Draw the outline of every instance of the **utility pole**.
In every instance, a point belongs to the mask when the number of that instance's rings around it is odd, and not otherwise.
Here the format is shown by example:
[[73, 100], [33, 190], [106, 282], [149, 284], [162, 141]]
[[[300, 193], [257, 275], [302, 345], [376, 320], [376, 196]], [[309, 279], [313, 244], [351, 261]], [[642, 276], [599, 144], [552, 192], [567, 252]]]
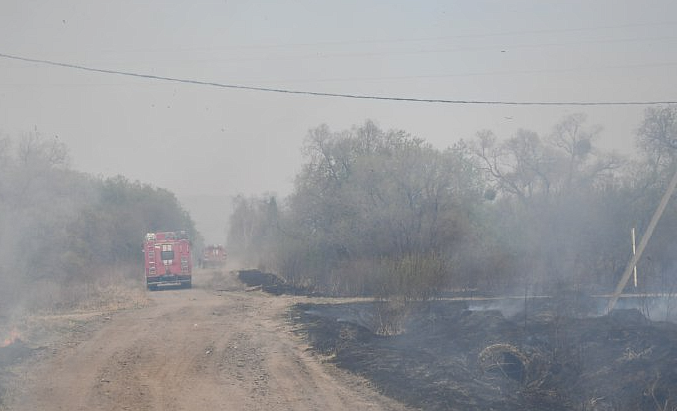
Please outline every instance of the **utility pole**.
[[[632, 227], [631, 235], [632, 239], [632, 256], [634, 257], [637, 252], [637, 246], [635, 243], [635, 227]], [[632, 276], [635, 281], [635, 288], [637, 288], [637, 266], [633, 266], [635, 267], [632, 267]]]
[[652, 235], [655, 228], [666, 207], [668, 202], [672, 195], [677, 185], [677, 170], [676, 170], [663, 197], [652, 218], [646, 231], [642, 237], [636, 253], [633, 256], [627, 266], [622, 277], [615, 290], [608, 304], [607, 311], [610, 313], [614, 308], [616, 303], [627, 283], [633, 271], [633, 267], [635, 267]]

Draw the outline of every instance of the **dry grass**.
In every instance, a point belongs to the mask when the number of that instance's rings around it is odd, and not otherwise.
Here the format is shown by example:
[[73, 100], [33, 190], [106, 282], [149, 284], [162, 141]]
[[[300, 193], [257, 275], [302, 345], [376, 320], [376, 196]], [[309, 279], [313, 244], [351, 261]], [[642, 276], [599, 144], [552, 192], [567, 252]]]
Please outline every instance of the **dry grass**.
[[92, 287], [89, 287], [80, 294], [86, 298], [73, 299], [72, 309], [79, 311], [100, 311], [109, 312], [130, 309], [140, 308], [148, 305], [149, 301], [144, 287], [132, 282], [120, 282], [122, 283], [102, 284], [97, 284]]
[[0, 341], [11, 332], [17, 329], [21, 340], [32, 346], [41, 346], [47, 343], [53, 335], [75, 332], [86, 323], [98, 318], [104, 318], [117, 311], [141, 308], [148, 305], [149, 301], [142, 278], [134, 278], [122, 271], [108, 273], [90, 282], [59, 284], [49, 280], [33, 283], [29, 293], [23, 293], [30, 296], [23, 300], [22, 304], [13, 307], [11, 314], [0, 321]]
[[60, 314], [76, 312], [107, 312], [144, 307], [148, 304], [148, 300], [143, 279], [135, 274], [135, 269], [119, 269], [100, 273], [94, 278], [89, 278], [84, 281], [72, 281], [64, 284], [45, 281], [33, 285], [31, 292], [33, 298], [27, 303], [26, 307], [31, 313], [50, 314]]

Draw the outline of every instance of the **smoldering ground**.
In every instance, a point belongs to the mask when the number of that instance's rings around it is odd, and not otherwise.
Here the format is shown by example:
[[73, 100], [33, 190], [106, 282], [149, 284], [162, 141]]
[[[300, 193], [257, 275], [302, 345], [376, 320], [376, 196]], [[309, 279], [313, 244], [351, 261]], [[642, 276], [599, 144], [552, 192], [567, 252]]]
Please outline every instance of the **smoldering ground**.
[[[324, 359], [367, 378], [382, 392], [416, 408], [430, 409], [505, 410], [654, 410], [658, 407], [677, 404], [677, 324], [661, 321], [651, 322], [638, 308], [624, 308], [638, 303], [623, 297], [612, 314], [601, 313], [609, 297], [593, 297], [571, 310], [571, 301], [550, 297], [519, 299], [469, 297], [465, 296], [410, 304], [405, 310], [388, 310], [389, 301], [330, 303], [306, 303], [296, 305], [288, 315], [298, 331]], [[257, 284], [278, 294], [280, 280], [272, 275], [253, 275], [249, 272], [243, 276], [250, 286]], [[384, 327], [385, 322], [399, 325], [396, 333], [383, 334]], [[297, 295], [304, 290], [286, 290]], [[658, 300], [657, 308], [666, 302]]]
[[426, 409], [508, 410], [541, 409], [576, 410], [590, 409], [655, 410], [657, 405], [676, 404], [677, 324], [649, 322], [637, 309], [619, 309], [611, 315], [584, 318], [558, 317], [546, 308], [531, 307], [532, 313], [525, 322], [521, 312], [507, 318], [498, 310], [468, 309], [467, 303], [440, 301], [426, 304], [409, 312], [403, 332], [393, 336], [379, 336], [374, 331], [372, 319], [375, 311], [373, 304], [306, 304], [297, 306], [292, 315], [300, 330], [314, 348], [339, 366], [369, 378], [381, 391], [410, 405]]

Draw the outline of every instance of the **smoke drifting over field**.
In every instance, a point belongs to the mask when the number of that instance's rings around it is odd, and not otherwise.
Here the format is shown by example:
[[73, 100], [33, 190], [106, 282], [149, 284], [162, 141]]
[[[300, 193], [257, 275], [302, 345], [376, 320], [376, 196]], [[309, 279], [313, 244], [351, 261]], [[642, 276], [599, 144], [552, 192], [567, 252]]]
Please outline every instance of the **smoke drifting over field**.
[[[674, 2], [663, 0], [646, 4], [608, 0], [593, 3], [579, 0], [559, 5], [532, 0], [518, 3], [486, 2], [428, 2], [419, 6], [376, 1], [368, 7], [357, 1], [316, 4], [289, 2], [266, 3], [233, 1], [193, 5], [158, 1], [88, 4], [67, 0], [56, 3], [8, 1], [0, 18], [0, 37], [10, 39], [1, 53], [115, 70], [239, 85], [382, 96], [476, 100], [529, 101], [662, 101], [674, 99], [674, 23], [662, 17], [676, 14]], [[75, 169], [109, 177], [120, 174], [187, 196], [253, 194], [271, 191], [289, 195], [301, 158], [299, 151], [307, 129], [323, 122], [341, 130], [372, 117], [385, 128], [406, 129], [442, 150], [461, 138], [470, 139], [478, 130], [491, 129], [504, 140], [524, 127], [543, 133], [576, 108], [568, 107], [415, 104], [400, 102], [348, 100], [241, 91], [88, 72], [3, 59], [0, 64], [3, 81], [0, 109], [0, 128], [12, 136], [34, 129], [69, 145]], [[644, 106], [585, 106], [591, 123], [604, 126], [600, 147], [631, 152], [635, 128], [641, 120]]]
[[[526, 129], [503, 141], [489, 131], [480, 132], [474, 139], [461, 141], [443, 151], [401, 130], [382, 130], [371, 121], [344, 131], [332, 131], [325, 125], [309, 131], [304, 148], [305, 162], [292, 195], [281, 199], [269, 195], [237, 199], [230, 222], [229, 241], [231, 252], [252, 264], [275, 270], [293, 284], [301, 284], [324, 294], [353, 295], [374, 295], [385, 298], [427, 299], [451, 290], [463, 289], [496, 295], [551, 296], [559, 311], [568, 315], [597, 313], [601, 310], [589, 298], [612, 293], [631, 257], [631, 227], [643, 234], [666, 187], [676, 153], [670, 142], [677, 133], [677, 107], [648, 108], [636, 134], [638, 147], [634, 160], [600, 149], [595, 143], [600, 131], [582, 114], [571, 114], [553, 126], [550, 133], [542, 136]], [[668, 202], [666, 211], [637, 266], [639, 287], [625, 290], [643, 294], [675, 289], [672, 253], [676, 203]]]
[[[677, 101], [675, 22], [664, 18], [677, 14], [677, 2], [577, 1], [549, 5], [537, 0], [517, 2], [425, 2], [419, 5], [388, 2], [213, 2], [206, 4], [128, 1], [90, 4], [69, 0], [57, 2], [6, 2], [0, 18], [0, 120], [0, 343], [27, 312], [91, 309], [93, 304], [134, 304], [140, 284], [140, 243], [145, 232], [187, 230], [197, 251], [202, 243], [226, 243], [230, 258], [280, 275], [275, 287], [326, 296], [359, 296], [377, 299], [369, 331], [380, 338], [404, 336], [419, 305], [455, 297], [517, 297], [508, 301], [472, 302], [463, 314], [508, 331], [510, 349], [486, 353], [519, 357], [516, 325], [541, 320], [540, 338], [567, 321], [617, 326], [605, 310], [606, 296], [614, 290], [632, 254], [630, 231], [643, 235], [677, 165], [677, 104], [654, 104]], [[618, 310], [633, 309], [654, 321], [675, 320], [677, 203], [671, 200], [638, 264], [638, 286], [629, 283], [624, 292], [640, 295], [619, 300]], [[562, 346], [577, 356], [568, 341], [532, 343], [555, 357]], [[652, 392], [654, 402], [674, 401], [674, 395]], [[429, 340], [436, 350], [449, 336]], [[656, 362], [671, 355], [660, 346]], [[552, 361], [573, 373], [576, 366]], [[633, 363], [623, 371], [643, 371]], [[655, 377], [657, 391], [666, 382]]]
[[0, 250], [0, 312], [5, 322], [16, 319], [18, 313], [78, 308], [92, 298], [100, 299], [102, 304], [118, 294], [113, 288], [130, 282], [136, 285], [141, 271], [138, 266], [141, 242], [145, 233], [169, 226], [181, 228], [190, 233], [192, 239], [199, 244], [200, 238], [189, 216], [171, 192], [128, 180], [122, 176], [106, 179], [97, 178], [69, 169], [67, 147], [56, 139], [44, 137], [37, 133], [29, 133], [20, 138], [0, 140], [3, 149], [0, 153]]

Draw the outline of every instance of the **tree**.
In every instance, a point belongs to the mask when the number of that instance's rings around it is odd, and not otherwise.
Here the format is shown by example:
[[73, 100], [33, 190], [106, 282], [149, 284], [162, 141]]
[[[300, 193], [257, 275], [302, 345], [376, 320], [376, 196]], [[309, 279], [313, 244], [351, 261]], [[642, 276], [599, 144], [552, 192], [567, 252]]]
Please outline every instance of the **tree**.
[[475, 153], [481, 162], [489, 180], [495, 184], [499, 191], [515, 196], [525, 204], [536, 194], [548, 195], [552, 184], [553, 174], [557, 160], [551, 149], [544, 145], [538, 135], [532, 131], [520, 129], [510, 138], [499, 144], [496, 136], [489, 130], [480, 131], [477, 135], [477, 142], [473, 145]]
[[296, 179], [295, 190], [287, 202], [288, 207], [280, 221], [280, 246], [277, 254], [278, 270], [290, 280], [333, 292], [396, 294], [421, 297], [440, 287], [449, 276], [448, 263], [452, 257], [454, 245], [467, 227], [465, 210], [480, 199], [483, 188], [467, 154], [460, 146], [443, 152], [435, 149], [423, 140], [398, 130], [384, 131], [368, 120], [364, 125], [340, 132], [332, 132], [325, 124], [309, 131], [303, 151], [307, 160]]
[[648, 161], [658, 169], [668, 166], [674, 162], [677, 151], [677, 113], [677, 106], [673, 105], [665, 105], [667, 106], [650, 107], [645, 110], [644, 119], [637, 132], [637, 145], [644, 153], [647, 157]]
[[623, 165], [616, 155], [602, 152], [595, 147], [594, 143], [601, 130], [598, 126], [587, 127], [585, 115], [574, 113], [555, 125], [551, 134], [541, 139], [536, 133], [526, 130], [519, 130], [510, 138], [500, 142], [490, 131], [480, 132], [471, 147], [487, 178], [494, 186], [500, 196], [493, 202], [497, 219], [492, 219], [494, 226], [486, 229], [492, 238], [485, 238], [482, 242], [497, 247], [490, 254], [506, 255], [513, 265], [506, 271], [529, 273], [531, 286], [542, 289], [550, 284], [564, 283], [576, 290], [585, 282], [590, 285], [603, 278], [606, 262], [602, 262], [598, 251], [606, 251], [618, 259], [618, 253], [610, 249], [618, 246], [616, 238], [624, 238], [623, 232], [629, 223], [609, 220], [609, 215], [618, 218], [621, 204], [613, 204], [613, 208], [602, 211], [602, 204], [609, 204], [605, 197], [610, 196], [617, 199], [617, 178], [614, 173]]
[[[644, 118], [637, 132], [636, 144], [643, 157], [634, 164], [634, 171], [628, 178], [631, 191], [631, 218], [637, 228], [639, 235], [645, 232], [651, 217], [668, 185], [669, 178], [675, 173], [677, 161], [677, 106], [673, 105], [646, 108]], [[674, 232], [677, 227], [677, 205], [673, 199], [667, 203], [667, 207], [646, 247], [643, 258], [638, 262], [638, 271], [643, 274], [641, 278], [647, 287], [657, 289], [665, 289], [665, 285], [674, 282], [668, 278], [674, 277], [674, 249], [677, 243], [674, 238]]]
[[171, 192], [136, 182], [131, 182], [122, 176], [106, 179], [97, 178], [69, 169], [67, 148], [56, 139], [45, 139], [37, 133], [27, 133], [15, 145], [8, 139], [0, 140], [0, 279], [0, 309], [3, 304], [11, 305], [21, 301], [27, 306], [54, 303], [75, 303], [77, 299], [87, 297], [82, 287], [102, 282], [105, 273], [115, 274], [120, 277], [139, 278], [141, 263], [141, 244], [144, 234], [151, 231], [186, 230], [195, 243], [201, 240], [190, 217]]
[[229, 229], [227, 238], [230, 254], [240, 259], [242, 263], [253, 264], [264, 266], [269, 262], [272, 244], [277, 238], [279, 226], [279, 213], [276, 199], [274, 195], [265, 195], [261, 197], [246, 197], [239, 195], [233, 199], [233, 211], [229, 220]]

